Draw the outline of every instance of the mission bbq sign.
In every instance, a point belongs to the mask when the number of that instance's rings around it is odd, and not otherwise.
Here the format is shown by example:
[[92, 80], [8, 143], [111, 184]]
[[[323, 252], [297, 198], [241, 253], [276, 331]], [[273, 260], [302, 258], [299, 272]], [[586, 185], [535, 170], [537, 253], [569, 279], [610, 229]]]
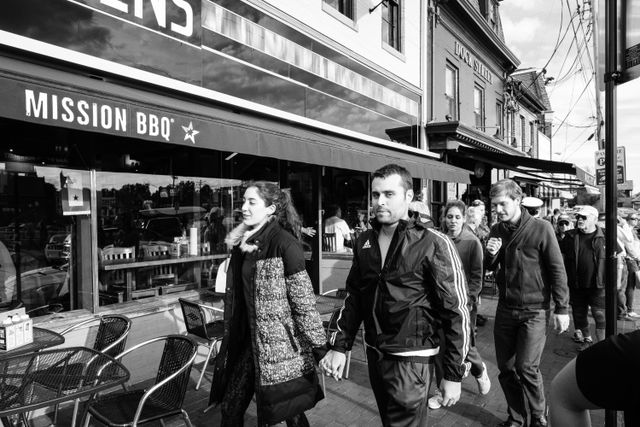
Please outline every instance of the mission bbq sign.
[[200, 136], [201, 130], [209, 131], [205, 123], [197, 118], [115, 100], [104, 97], [33, 84], [0, 77], [0, 98], [5, 100], [0, 106], [0, 116], [35, 123], [142, 139], [154, 141], [194, 145], [200, 145], [204, 133]]

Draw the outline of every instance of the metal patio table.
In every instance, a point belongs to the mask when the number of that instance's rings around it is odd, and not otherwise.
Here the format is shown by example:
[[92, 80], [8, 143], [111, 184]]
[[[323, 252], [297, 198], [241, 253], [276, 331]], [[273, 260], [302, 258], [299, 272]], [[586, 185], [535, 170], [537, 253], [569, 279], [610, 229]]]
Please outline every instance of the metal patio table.
[[129, 379], [130, 373], [121, 363], [110, 356], [86, 347], [67, 347], [11, 356], [0, 360], [0, 418], [5, 426], [11, 425], [7, 417], [91, 395], [124, 383]]
[[12, 350], [4, 351], [0, 351], [0, 361], [1, 361], [9, 357], [36, 352], [43, 349], [56, 346], [64, 343], [65, 339], [62, 335], [47, 329], [35, 327], [32, 328], [33, 334], [33, 343], [26, 344]]

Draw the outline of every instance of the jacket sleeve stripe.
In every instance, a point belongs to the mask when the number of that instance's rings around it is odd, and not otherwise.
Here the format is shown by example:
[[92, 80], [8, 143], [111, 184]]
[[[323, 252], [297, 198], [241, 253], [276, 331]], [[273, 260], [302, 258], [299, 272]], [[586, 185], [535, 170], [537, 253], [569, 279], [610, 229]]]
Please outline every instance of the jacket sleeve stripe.
[[465, 282], [464, 271], [461, 261], [454, 244], [448, 237], [441, 233], [432, 229], [428, 229], [434, 234], [443, 242], [445, 247], [452, 262], [454, 283], [453, 284], [458, 304], [456, 308], [460, 314], [461, 322], [460, 329], [462, 337], [462, 346], [461, 351], [462, 357], [461, 364], [466, 359], [470, 345], [470, 316], [467, 304], [467, 291]]

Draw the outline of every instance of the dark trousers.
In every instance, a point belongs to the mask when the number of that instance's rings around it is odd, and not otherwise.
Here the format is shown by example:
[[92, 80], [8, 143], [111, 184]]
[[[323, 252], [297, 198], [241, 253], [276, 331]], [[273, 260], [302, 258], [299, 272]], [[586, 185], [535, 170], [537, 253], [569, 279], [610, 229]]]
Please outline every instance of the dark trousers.
[[[221, 422], [221, 427], [242, 427], [244, 424], [244, 415], [250, 403], [254, 393], [255, 385], [255, 370], [251, 346], [246, 346], [238, 359], [234, 365], [228, 367], [232, 371], [221, 406], [221, 413], [222, 417]], [[302, 413], [292, 418], [286, 420], [287, 427], [309, 427], [309, 423], [304, 413]]]
[[627, 285], [625, 291], [626, 306], [627, 312], [633, 312], [634, 297], [634, 293], [637, 286], [637, 276], [636, 274], [640, 269], [638, 262], [632, 259], [627, 259], [627, 266], [628, 270]]
[[382, 353], [371, 347], [367, 347], [367, 358], [370, 382], [376, 401], [382, 422], [383, 427], [427, 427], [428, 394], [431, 378], [432, 364], [413, 361], [410, 357], [405, 360], [390, 359], [386, 357], [382, 357]]
[[591, 312], [596, 324], [596, 329], [605, 329], [605, 288], [570, 288], [570, 301], [575, 329], [582, 331], [584, 336], [590, 336], [590, 332], [588, 320], [588, 315], [589, 307], [591, 307]]
[[543, 380], [539, 368], [541, 356], [546, 340], [546, 334], [549, 315], [549, 310], [512, 310], [504, 308], [499, 305], [497, 309], [494, 328], [494, 336], [497, 364], [500, 371], [499, 380], [507, 402], [509, 418], [518, 425], [527, 425], [527, 412], [533, 417], [538, 417], [544, 415], [546, 406], [544, 394]]

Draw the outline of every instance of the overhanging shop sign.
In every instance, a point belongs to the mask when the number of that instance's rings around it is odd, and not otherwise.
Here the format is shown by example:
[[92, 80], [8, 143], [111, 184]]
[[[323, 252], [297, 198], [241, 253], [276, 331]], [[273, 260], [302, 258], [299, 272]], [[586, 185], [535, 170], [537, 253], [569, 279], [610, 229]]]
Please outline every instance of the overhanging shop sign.
[[116, 101], [106, 98], [62, 90], [0, 78], [0, 98], [7, 100], [16, 100], [16, 103], [4, 102], [0, 104], [0, 115], [15, 119], [49, 125], [81, 130], [99, 132], [148, 140], [195, 145], [199, 140], [198, 120], [168, 112]]

